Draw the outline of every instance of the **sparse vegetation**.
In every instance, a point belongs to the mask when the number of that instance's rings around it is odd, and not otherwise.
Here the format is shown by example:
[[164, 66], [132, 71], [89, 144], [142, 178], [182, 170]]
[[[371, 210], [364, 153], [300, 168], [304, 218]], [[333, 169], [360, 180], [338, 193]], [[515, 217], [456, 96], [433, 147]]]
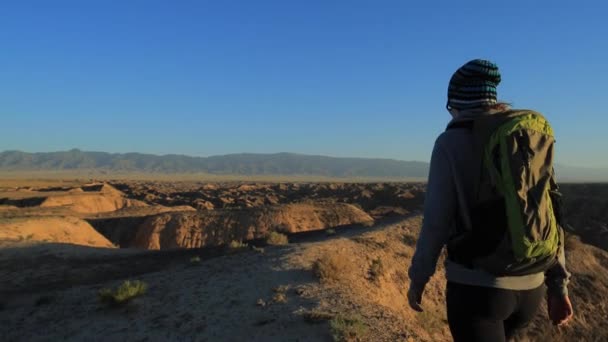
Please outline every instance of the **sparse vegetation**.
[[239, 240], [233, 240], [228, 244], [226, 246], [226, 250], [228, 254], [231, 254], [243, 252], [248, 250], [249, 249], [249, 245]]
[[385, 275], [386, 271], [386, 270], [383, 263], [381, 258], [379, 257], [373, 260], [369, 270], [369, 275], [371, 280], [376, 280]]
[[243, 249], [248, 247], [248, 244], [241, 241], [233, 240], [229, 243], [228, 247], [233, 250]]
[[190, 265], [195, 266], [197, 266], [201, 264], [201, 260], [199, 256], [195, 256], [191, 258], [190, 259]]
[[272, 300], [273, 303], [285, 303], [288, 301], [287, 296], [287, 292], [291, 286], [287, 285], [280, 285], [272, 289], [274, 293]]
[[277, 232], [271, 231], [268, 235], [266, 239], [266, 243], [269, 245], [284, 245], [288, 244], [288, 237], [284, 234]]
[[287, 296], [285, 293], [281, 292], [276, 292], [271, 300], [275, 303], [287, 303]]
[[335, 341], [355, 341], [361, 339], [362, 335], [363, 337], [367, 331], [367, 326], [359, 315], [338, 315], [330, 320], [330, 325], [332, 336]]
[[280, 285], [273, 289], [273, 292], [278, 293], [285, 293], [289, 290], [290, 286], [288, 285]]
[[436, 333], [440, 331], [445, 327], [447, 323], [440, 317], [439, 313], [428, 309], [422, 312], [421, 312], [416, 315], [421, 327], [422, 327], [428, 332], [432, 334]]
[[325, 230], [326, 235], [331, 236], [335, 235], [336, 233], [335, 229], [331, 228]]
[[138, 280], [134, 281], [127, 280], [118, 287], [116, 289], [106, 288], [101, 289], [98, 294], [101, 302], [106, 304], [113, 305], [122, 305], [127, 303], [134, 298], [143, 295], [147, 289], [147, 285], [143, 282]]
[[412, 247], [413, 247], [416, 245], [417, 239], [416, 237], [409, 233], [406, 233], [403, 237], [403, 241], [405, 245]]
[[34, 234], [30, 234], [26, 236], [24, 235], [20, 235], [17, 239], [18, 242], [27, 241], [33, 240]]
[[339, 281], [344, 278], [350, 272], [352, 272], [352, 265], [344, 257], [337, 255], [333, 254], [329, 254], [322, 257], [315, 261], [312, 268], [314, 273], [318, 277], [321, 282], [330, 282]]
[[265, 249], [262, 247], [252, 246], [253, 251], [254, 251], [258, 253], [263, 254], [265, 253]]

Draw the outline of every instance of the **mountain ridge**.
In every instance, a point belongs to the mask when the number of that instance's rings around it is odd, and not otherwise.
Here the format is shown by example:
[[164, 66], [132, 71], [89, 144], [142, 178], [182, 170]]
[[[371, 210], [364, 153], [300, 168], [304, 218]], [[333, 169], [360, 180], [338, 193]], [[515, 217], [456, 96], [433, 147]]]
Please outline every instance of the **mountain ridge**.
[[0, 171], [29, 171], [94, 169], [116, 171], [129, 171], [173, 173], [203, 172], [213, 174], [258, 175], [315, 175], [335, 177], [426, 177], [428, 172], [428, 163], [416, 161], [401, 161], [392, 159], [372, 158], [345, 158], [316, 155], [308, 155], [285, 152], [269, 154], [245, 153], [198, 157], [176, 154], [158, 155], [133, 152], [129, 153], [115, 153], [84, 151], [76, 149], [66, 151], [29, 153], [15, 150], [0, 152]]
[[[290, 176], [299, 175], [322, 176], [341, 178], [354, 177], [397, 178], [427, 178], [429, 163], [421, 161], [408, 161], [385, 158], [336, 157], [285, 152], [263, 154], [259, 153], [239, 153], [201, 157], [178, 154], [168, 154], [160, 155], [135, 152], [121, 153], [113, 153], [75, 149], [65, 151], [45, 152], [25, 152], [17, 150], [0, 151], [0, 171], [49, 171], [82, 170], [99, 170], [117, 172], [176, 173], [204, 173], [220, 175], [283, 175]], [[608, 182], [608, 168], [590, 168], [555, 164], [558, 180], [565, 181]]]

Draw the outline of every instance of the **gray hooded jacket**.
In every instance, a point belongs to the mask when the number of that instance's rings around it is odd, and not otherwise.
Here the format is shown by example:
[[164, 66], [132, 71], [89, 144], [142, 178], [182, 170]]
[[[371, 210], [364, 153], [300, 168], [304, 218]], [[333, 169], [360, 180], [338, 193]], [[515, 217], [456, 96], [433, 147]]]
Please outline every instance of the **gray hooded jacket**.
[[[462, 208], [470, 208], [473, 200], [473, 178], [475, 165], [470, 162], [474, 160], [472, 151], [473, 137], [469, 129], [452, 129], [444, 132], [436, 140], [432, 154], [424, 210], [423, 224], [409, 271], [409, 277], [416, 286], [424, 286], [435, 272], [437, 261], [442, 249], [447, 243], [449, 238], [455, 231], [455, 222], [457, 217], [469, 217], [469, 213]], [[522, 276], [497, 277], [481, 269], [471, 269], [447, 259], [445, 263], [447, 281], [470, 285], [515, 290], [527, 290], [536, 288], [545, 282], [549, 292], [567, 295], [567, 285], [570, 274], [566, 271], [563, 242], [559, 252], [559, 263], [544, 273], [540, 273]], [[451, 121], [467, 120], [476, 115], [491, 115], [491, 113], [467, 113]]]

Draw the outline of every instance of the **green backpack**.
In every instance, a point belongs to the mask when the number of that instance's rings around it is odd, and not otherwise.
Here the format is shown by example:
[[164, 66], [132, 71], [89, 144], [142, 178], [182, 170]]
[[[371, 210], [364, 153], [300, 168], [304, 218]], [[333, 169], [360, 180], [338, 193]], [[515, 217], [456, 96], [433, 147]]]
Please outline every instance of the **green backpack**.
[[553, 170], [554, 135], [551, 126], [541, 114], [528, 110], [510, 110], [505, 112], [478, 117], [471, 121], [448, 126], [448, 128], [466, 127], [472, 130], [474, 145], [474, 165], [478, 165], [478, 174], [474, 175], [475, 185], [473, 206], [469, 209], [470, 217], [459, 219], [460, 232], [448, 242], [448, 254], [450, 259], [471, 267], [481, 268], [497, 276], [511, 276], [524, 275], [545, 271], [557, 262], [557, 253], [564, 234], [560, 229], [561, 217], [561, 204]]

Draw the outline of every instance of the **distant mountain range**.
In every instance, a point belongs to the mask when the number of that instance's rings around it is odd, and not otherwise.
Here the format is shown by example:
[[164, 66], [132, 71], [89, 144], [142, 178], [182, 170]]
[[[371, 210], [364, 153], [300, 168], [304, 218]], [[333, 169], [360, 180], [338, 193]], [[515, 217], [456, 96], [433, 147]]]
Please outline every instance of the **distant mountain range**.
[[206, 157], [196, 157], [181, 155], [158, 155], [135, 153], [120, 153], [88, 152], [74, 149], [68, 151], [40, 153], [29, 153], [18, 151], [6, 151], [0, 153], [0, 170], [6, 171], [65, 170], [101, 170], [126, 172], [131, 171], [157, 173], [192, 173], [197, 172], [222, 175], [305, 175], [335, 177], [358, 177], [425, 178], [428, 172], [428, 162], [402, 161], [387, 159], [341, 158], [286, 153], [266, 154], [234, 154]]
[[[123, 172], [172, 173], [204, 173], [222, 175], [295, 175], [337, 177], [400, 178], [427, 178], [429, 163], [416, 161], [402, 161], [390, 159], [354, 158], [342, 158], [289, 153], [261, 154], [242, 153], [207, 157], [196, 157], [181, 155], [158, 155], [135, 153], [120, 153], [90, 152], [75, 149], [67, 151], [36, 153], [13, 151], [0, 152], [0, 171], [50, 171], [73, 170], [91, 170]], [[608, 169], [583, 168], [557, 165], [558, 179], [562, 181], [608, 181]]]

